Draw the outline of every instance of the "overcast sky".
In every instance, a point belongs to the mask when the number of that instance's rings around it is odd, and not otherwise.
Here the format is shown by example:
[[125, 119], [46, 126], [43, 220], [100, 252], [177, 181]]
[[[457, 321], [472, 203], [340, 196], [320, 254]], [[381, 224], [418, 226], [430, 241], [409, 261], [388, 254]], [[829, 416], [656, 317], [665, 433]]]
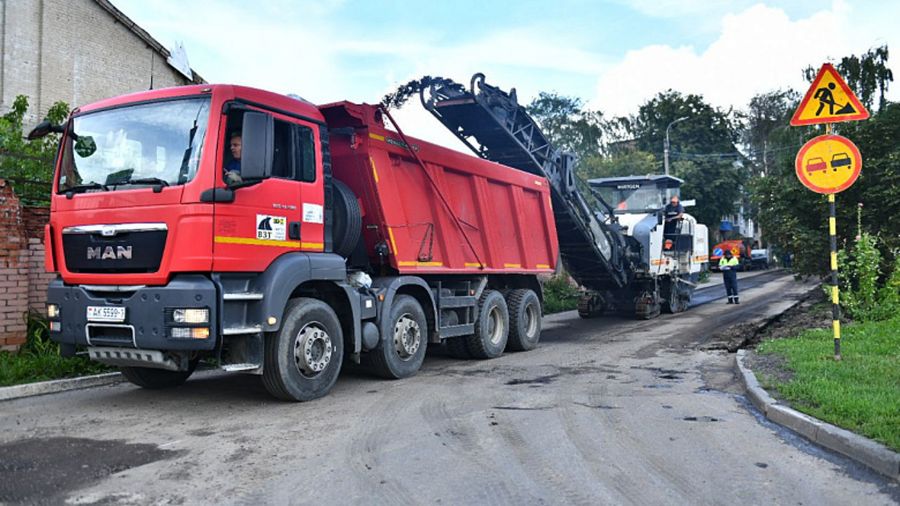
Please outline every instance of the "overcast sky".
[[[657, 92], [670, 88], [687, 93], [699, 93], [716, 106], [741, 108], [758, 92], [789, 87], [806, 91], [800, 70], [887, 43], [895, 52], [900, 50], [900, 2], [884, 0], [794, 1], [644, 0], [519, 0], [515, 2], [456, 0], [452, 2], [319, 0], [315, 1], [277, 0], [250, 2], [243, 0], [113, 0], [115, 5], [169, 48], [183, 41], [191, 66], [209, 82], [243, 84], [285, 93], [296, 93], [317, 104], [341, 100], [375, 102], [402, 82], [428, 74], [448, 77], [467, 84], [472, 73], [485, 72], [488, 82], [506, 88], [517, 87], [520, 102], [526, 102], [544, 90], [581, 98], [607, 115], [629, 114]], [[451, 145], [456, 141], [413, 100], [397, 118], [411, 135]], [[896, 89], [889, 94], [896, 101], [900, 95]]]

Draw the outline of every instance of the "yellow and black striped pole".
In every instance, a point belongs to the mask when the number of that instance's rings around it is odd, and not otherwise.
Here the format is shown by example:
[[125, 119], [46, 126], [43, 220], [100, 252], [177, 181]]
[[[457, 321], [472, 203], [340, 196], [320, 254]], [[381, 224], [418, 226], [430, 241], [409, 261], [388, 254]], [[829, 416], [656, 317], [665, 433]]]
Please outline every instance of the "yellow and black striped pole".
[[841, 361], [841, 346], [840, 342], [841, 336], [840, 317], [839, 292], [836, 227], [836, 216], [835, 193], [828, 194], [829, 210], [829, 227], [831, 270], [832, 298], [833, 332], [834, 340], [834, 357], [836, 361]]

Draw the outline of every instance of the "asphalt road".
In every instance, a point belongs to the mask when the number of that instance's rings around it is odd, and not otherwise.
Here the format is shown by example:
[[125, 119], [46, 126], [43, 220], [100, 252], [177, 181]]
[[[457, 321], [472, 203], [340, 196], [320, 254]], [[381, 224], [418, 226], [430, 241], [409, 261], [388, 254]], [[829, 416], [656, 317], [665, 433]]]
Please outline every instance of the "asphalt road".
[[401, 381], [377, 380], [361, 372], [345, 371], [330, 397], [304, 404], [281, 403], [268, 397], [258, 377], [205, 372], [175, 391], [145, 391], [126, 384], [0, 403], [0, 502], [91, 504], [599, 504], [896, 504], [900, 498], [898, 485], [760, 419], [739, 392], [729, 353], [703, 351], [720, 328], [779, 310], [810, 288], [782, 274], [768, 273], [746, 284], [740, 307], [711, 300], [684, 313], [641, 322], [612, 317], [581, 321], [574, 312], [546, 317], [543, 344], [533, 352], [509, 354], [491, 361], [455, 361], [432, 352], [419, 376]]

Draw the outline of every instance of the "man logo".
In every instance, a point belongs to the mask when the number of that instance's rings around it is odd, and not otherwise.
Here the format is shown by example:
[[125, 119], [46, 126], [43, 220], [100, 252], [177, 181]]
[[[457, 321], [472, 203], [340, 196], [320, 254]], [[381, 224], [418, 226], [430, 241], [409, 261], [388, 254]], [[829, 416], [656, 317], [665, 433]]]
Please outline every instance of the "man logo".
[[95, 247], [87, 247], [87, 260], [93, 260], [97, 259], [104, 260], [115, 260], [132, 259], [132, 246], [110, 246], [102, 247], [99, 246]]

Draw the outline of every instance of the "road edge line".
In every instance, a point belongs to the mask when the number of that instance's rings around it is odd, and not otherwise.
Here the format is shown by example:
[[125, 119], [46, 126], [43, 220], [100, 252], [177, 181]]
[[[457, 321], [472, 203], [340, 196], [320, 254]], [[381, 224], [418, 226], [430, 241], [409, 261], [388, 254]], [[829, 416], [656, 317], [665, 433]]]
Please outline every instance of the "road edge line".
[[760, 385], [754, 373], [744, 365], [747, 350], [741, 349], [735, 354], [735, 365], [749, 400], [768, 420], [796, 432], [812, 442], [848, 457], [883, 475], [900, 482], [900, 454], [881, 444], [865, 437], [801, 413], [776, 400], [765, 390]]
[[0, 402], [5, 401], [75, 390], [104, 386], [122, 382], [126, 379], [118, 372], [87, 376], [15, 385], [0, 388]]

